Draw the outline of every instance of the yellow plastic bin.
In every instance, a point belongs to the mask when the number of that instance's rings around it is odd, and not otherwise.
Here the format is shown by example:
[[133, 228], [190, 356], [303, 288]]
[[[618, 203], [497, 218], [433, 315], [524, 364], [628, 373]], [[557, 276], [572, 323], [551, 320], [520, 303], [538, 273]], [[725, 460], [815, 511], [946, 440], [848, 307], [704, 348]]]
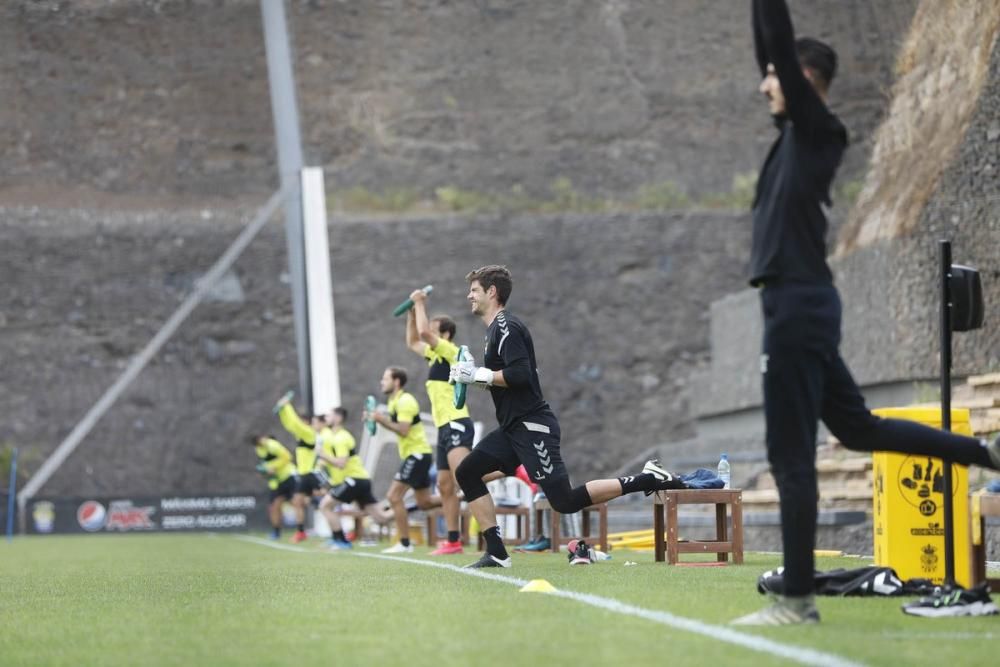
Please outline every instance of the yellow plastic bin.
[[[919, 577], [942, 583], [945, 576], [943, 466], [940, 459], [889, 452], [875, 452], [873, 456], [873, 524], [875, 565], [892, 567], [903, 580]], [[969, 560], [965, 552], [968, 541], [968, 467], [952, 464], [953, 515], [955, 576], [958, 583], [966, 587], [971, 586]], [[941, 411], [939, 407], [878, 408], [872, 412], [882, 417], [914, 421], [941, 429]], [[951, 414], [951, 432], [972, 436], [968, 409], [952, 409]]]

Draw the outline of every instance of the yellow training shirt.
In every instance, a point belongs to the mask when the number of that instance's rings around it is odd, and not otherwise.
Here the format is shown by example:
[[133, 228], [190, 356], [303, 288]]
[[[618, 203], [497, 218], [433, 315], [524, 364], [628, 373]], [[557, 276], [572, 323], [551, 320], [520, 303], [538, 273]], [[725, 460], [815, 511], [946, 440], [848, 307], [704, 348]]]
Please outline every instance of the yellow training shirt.
[[456, 409], [454, 405], [454, 386], [449, 383], [450, 366], [457, 361], [459, 350], [458, 346], [443, 337], [439, 337], [436, 346], [425, 345], [424, 355], [430, 367], [426, 384], [426, 389], [431, 405], [431, 410], [435, 426], [439, 428], [450, 422], [470, 416], [468, 408]]
[[388, 404], [389, 415], [392, 421], [398, 423], [408, 423], [412, 425], [406, 436], [398, 435], [399, 458], [404, 459], [411, 455], [420, 454], [430, 454], [432, 450], [428, 443], [421, 421], [419, 404], [412, 394], [401, 390], [396, 395], [389, 399]]

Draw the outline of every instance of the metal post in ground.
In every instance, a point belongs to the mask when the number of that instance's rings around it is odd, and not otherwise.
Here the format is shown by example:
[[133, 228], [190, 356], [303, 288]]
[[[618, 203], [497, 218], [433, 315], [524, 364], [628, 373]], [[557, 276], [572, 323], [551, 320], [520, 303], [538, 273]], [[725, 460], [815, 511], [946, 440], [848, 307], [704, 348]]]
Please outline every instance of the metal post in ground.
[[[946, 240], [941, 240], [939, 257], [940, 261], [940, 358], [941, 428], [946, 431], [951, 431], [951, 367], [952, 329], [950, 281], [951, 273], [951, 243]], [[952, 462], [946, 459], [942, 462], [943, 470], [945, 566], [944, 587], [949, 588], [955, 587], [954, 552], [954, 535]]]
[[8, 489], [8, 501], [7, 516], [6, 533], [8, 542], [12, 541], [13, 537], [15, 516], [16, 486], [17, 467], [18, 457], [18, 448], [14, 447], [12, 453], [10, 471], [10, 477]]

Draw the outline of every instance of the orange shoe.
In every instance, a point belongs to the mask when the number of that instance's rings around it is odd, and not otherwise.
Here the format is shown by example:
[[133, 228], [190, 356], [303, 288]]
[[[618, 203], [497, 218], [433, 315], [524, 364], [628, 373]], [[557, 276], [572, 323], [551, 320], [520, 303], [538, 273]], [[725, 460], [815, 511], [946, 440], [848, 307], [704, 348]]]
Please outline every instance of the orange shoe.
[[457, 554], [463, 554], [464, 552], [462, 544], [460, 541], [452, 542], [444, 541], [439, 543], [438, 547], [429, 554], [433, 556]]
[[307, 539], [307, 534], [303, 531], [297, 531], [291, 539], [292, 543], [298, 543], [303, 541]]

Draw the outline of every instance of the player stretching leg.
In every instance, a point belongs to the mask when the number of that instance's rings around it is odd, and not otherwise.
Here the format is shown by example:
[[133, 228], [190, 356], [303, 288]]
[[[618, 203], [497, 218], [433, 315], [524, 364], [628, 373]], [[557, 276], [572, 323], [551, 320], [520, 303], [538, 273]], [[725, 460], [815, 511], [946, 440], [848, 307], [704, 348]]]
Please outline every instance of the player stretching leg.
[[353, 502], [381, 525], [392, 521], [392, 515], [383, 511], [372, 494], [370, 476], [357, 453], [354, 436], [344, 427], [348, 414], [345, 409], [339, 407], [333, 409], [326, 417], [332, 432], [329, 448], [325, 447], [316, 455], [328, 464], [330, 491], [320, 502], [319, 508], [330, 525], [332, 534], [331, 549], [350, 549], [352, 545], [345, 535], [341, 526], [341, 515], [333, 508], [339, 503], [348, 504]]
[[387, 498], [394, 512], [399, 542], [382, 553], [408, 553], [414, 551], [409, 539], [409, 530], [407, 513], [403, 498], [408, 488], [413, 488], [418, 507], [425, 510], [441, 506], [440, 499], [430, 493], [430, 482], [431, 451], [421, 422], [419, 405], [414, 396], [403, 389], [407, 381], [407, 372], [399, 367], [387, 367], [381, 379], [380, 388], [388, 398], [388, 415], [365, 411], [363, 418], [374, 421], [397, 434], [401, 466], [387, 492]]
[[460, 536], [460, 503], [453, 472], [471, 450], [474, 438], [474, 427], [467, 407], [454, 408], [454, 388], [449, 382], [450, 366], [457, 361], [459, 348], [453, 343], [457, 325], [447, 315], [438, 315], [428, 321], [426, 310], [427, 294], [422, 290], [416, 290], [410, 296], [415, 305], [408, 313], [406, 331], [407, 346], [426, 360], [430, 366], [426, 388], [435, 425], [438, 430], [436, 460], [438, 471], [437, 482], [448, 534], [447, 541], [438, 546], [430, 555], [463, 554]]
[[559, 512], [569, 514], [596, 503], [602, 503], [622, 495], [642, 491], [648, 494], [661, 489], [684, 488], [683, 483], [653, 460], [648, 462], [641, 473], [616, 479], [592, 480], [581, 486], [572, 487], [560, 454], [560, 429], [558, 421], [543, 397], [538, 377], [532, 338], [525, 324], [505, 309], [512, 290], [511, 274], [506, 267], [494, 265], [475, 270], [465, 276], [470, 286], [468, 297], [472, 310], [488, 327], [483, 368], [471, 361], [452, 364], [452, 381], [488, 387], [494, 401], [499, 427], [484, 438], [459, 466], [455, 475], [473, 514], [479, 523], [487, 548], [483, 558], [467, 567], [510, 567], [511, 562], [500, 535], [493, 502], [482, 479], [484, 475], [499, 470], [513, 475], [519, 464], [524, 464], [532, 480], [541, 486], [553, 508]]
[[258, 435], [248, 438], [248, 442], [254, 446], [256, 455], [259, 459], [257, 470], [267, 476], [270, 493], [270, 500], [268, 512], [272, 527], [271, 539], [279, 539], [282, 524], [281, 507], [283, 501], [291, 501], [295, 491], [297, 480], [291, 454], [284, 445], [269, 435]]
[[752, 19], [757, 59], [763, 79], [759, 90], [767, 97], [779, 134], [762, 168], [754, 201], [750, 284], [761, 289], [764, 329], [762, 368], [768, 458], [779, 493], [783, 543], [785, 592], [772, 606], [734, 621], [745, 625], [781, 625], [819, 622], [814, 600], [814, 552], [817, 515], [817, 482], [815, 459], [818, 420], [822, 420], [847, 449], [862, 451], [893, 451], [948, 459], [960, 464], [1000, 468], [1000, 439], [991, 444], [906, 421], [879, 418], [870, 412], [839, 352], [842, 307], [826, 259], [825, 236], [828, 226], [821, 204], [830, 204], [829, 188], [847, 145], [847, 133], [842, 123], [826, 106], [827, 90], [836, 73], [837, 56], [830, 46], [809, 38], [796, 41], [785, 0], [752, 0]]

